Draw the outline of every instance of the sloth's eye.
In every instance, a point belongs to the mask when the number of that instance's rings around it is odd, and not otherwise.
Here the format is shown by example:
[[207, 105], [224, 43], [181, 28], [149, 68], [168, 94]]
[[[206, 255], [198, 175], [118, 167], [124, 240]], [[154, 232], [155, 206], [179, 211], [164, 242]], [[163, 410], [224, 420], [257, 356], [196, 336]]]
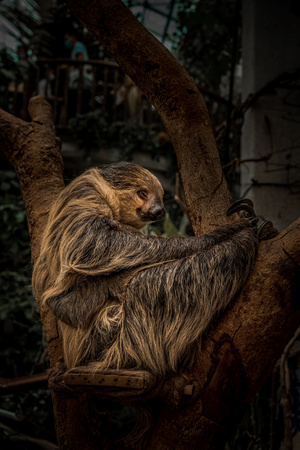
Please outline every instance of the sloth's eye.
[[145, 190], [141, 190], [137, 192], [137, 195], [143, 200], [147, 200], [148, 198], [148, 192]]

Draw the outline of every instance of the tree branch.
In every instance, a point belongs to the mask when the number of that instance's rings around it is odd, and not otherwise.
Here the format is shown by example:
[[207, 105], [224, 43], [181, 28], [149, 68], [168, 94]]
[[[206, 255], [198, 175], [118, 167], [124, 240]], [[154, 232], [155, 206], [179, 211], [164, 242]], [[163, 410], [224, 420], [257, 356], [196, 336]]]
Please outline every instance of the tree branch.
[[0, 138], [1, 154], [14, 168], [19, 178], [21, 190], [27, 213], [27, 218], [31, 241], [32, 260], [34, 261], [39, 252], [41, 232], [45, 225], [51, 203], [64, 186], [63, 175], [63, 164], [60, 152], [60, 140], [56, 136], [50, 106], [43, 97], [38, 96], [31, 99], [29, 105], [29, 111], [33, 121], [29, 123], [12, 116], [5, 111], [1, 111], [0, 120]]
[[115, 59], [121, 67], [140, 88], [157, 110], [163, 121], [170, 136], [177, 155], [178, 164], [185, 190], [186, 198], [192, 224], [196, 233], [201, 234], [214, 228], [217, 224], [229, 222], [224, 213], [230, 204], [231, 198], [221, 167], [207, 109], [201, 94], [191, 78], [169, 51], [150, 33], [141, 24], [126, 7], [121, 0], [83, 0], [79, 1], [67, 0], [68, 5], [76, 16], [95, 36], [106, 49]]

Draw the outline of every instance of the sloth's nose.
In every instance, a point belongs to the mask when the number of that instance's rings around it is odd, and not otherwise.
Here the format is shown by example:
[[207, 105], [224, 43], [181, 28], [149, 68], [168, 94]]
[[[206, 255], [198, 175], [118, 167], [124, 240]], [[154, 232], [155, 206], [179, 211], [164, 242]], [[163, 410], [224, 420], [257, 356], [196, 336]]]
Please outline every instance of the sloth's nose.
[[154, 221], [161, 220], [165, 215], [165, 209], [162, 207], [158, 205], [154, 205], [149, 212], [149, 214], [151, 218], [151, 220], [156, 220]]

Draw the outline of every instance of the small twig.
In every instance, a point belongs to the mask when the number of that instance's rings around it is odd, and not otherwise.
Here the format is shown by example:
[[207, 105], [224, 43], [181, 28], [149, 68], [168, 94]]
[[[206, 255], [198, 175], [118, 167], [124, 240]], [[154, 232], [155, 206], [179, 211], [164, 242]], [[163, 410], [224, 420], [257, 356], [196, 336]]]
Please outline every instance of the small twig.
[[300, 184], [300, 180], [295, 180], [294, 182], [288, 183], [267, 183], [259, 182], [255, 179], [251, 179], [251, 184], [245, 191], [241, 196], [241, 198], [244, 198], [253, 187], [261, 187], [265, 186], [272, 187], [286, 188], [290, 189], [291, 194], [295, 194], [299, 192], [293, 192], [292, 188], [298, 188]]
[[[257, 163], [260, 162], [265, 162], [269, 160], [273, 155], [283, 153], [290, 151], [298, 150], [300, 148], [297, 144], [296, 146], [287, 147], [280, 150], [274, 151], [272, 149], [272, 152], [265, 155], [259, 158], [253, 158], [243, 159], [235, 158], [226, 164], [222, 166], [223, 170], [233, 167], [237, 167], [243, 164], [245, 164], [251, 162]], [[290, 166], [288, 167], [290, 168], [298, 168], [298, 164], [294, 164]], [[284, 169], [287, 169], [287, 165], [285, 163], [284, 165]], [[272, 164], [273, 167], [277, 164]]]
[[39, 366], [43, 365], [46, 358], [48, 354], [48, 349], [49, 348], [45, 347], [39, 360], [38, 365]]
[[228, 168], [234, 165], [237, 166], [243, 164], [245, 164], [251, 162], [262, 162], [266, 161], [270, 159], [272, 155], [268, 154], [259, 158], [252, 158], [240, 160], [239, 158], [234, 158], [233, 160], [226, 164], [222, 166], [223, 170]]
[[[258, 98], [274, 90], [274, 89], [282, 87], [287, 88], [287, 83], [291, 81], [296, 80], [300, 77], [300, 70], [298, 67], [296, 70], [289, 72], [285, 72], [281, 74], [269, 82], [256, 92], [256, 93], [248, 95], [247, 99], [233, 110], [231, 116], [232, 121], [244, 116], [245, 112], [258, 100]], [[227, 127], [227, 122], [225, 119], [219, 126], [215, 128], [215, 137], [217, 142], [224, 137]]]
[[269, 450], [275, 450], [276, 436], [276, 430], [275, 421], [276, 413], [276, 409], [277, 401], [276, 403], [277, 391], [277, 385], [276, 381], [278, 368], [278, 365], [276, 365], [272, 373], [272, 388], [271, 392], [270, 411], [270, 434], [269, 432], [270, 439], [270, 443]]
[[229, 103], [229, 101], [223, 97], [199, 85], [197, 85], [198, 90], [205, 96], [206, 96], [219, 103], [223, 104], [227, 106]]
[[251, 449], [256, 442], [257, 444], [260, 440], [261, 439], [254, 435], [252, 435], [250, 434], [248, 430], [246, 433], [250, 439], [250, 442], [249, 442], [246, 450], [251, 450]]
[[10, 435], [7, 439], [10, 441], [15, 442], [22, 442], [30, 444], [30, 443], [39, 448], [45, 450], [58, 450], [58, 449], [57, 445], [49, 441], [42, 439], [34, 438], [30, 436], [23, 434], [19, 433], [15, 430], [9, 427], [2, 423], [0, 423], [0, 429], [2, 429], [9, 433], [10, 433]]
[[41, 373], [32, 375], [13, 378], [0, 378], [0, 392], [3, 390], [12, 390], [25, 387], [30, 388], [36, 387], [38, 388], [43, 384], [47, 385], [48, 376], [48, 372], [43, 372]]
[[241, 160], [237, 158], [234, 158], [233, 160], [226, 164], [222, 166], [223, 170], [229, 168], [233, 166], [237, 167], [239, 165], [251, 162], [256, 162], [254, 163], [261, 162], [265, 162], [269, 160], [270, 160], [274, 153], [273, 143], [272, 136], [270, 120], [269, 120], [268, 116], [265, 116], [265, 121], [268, 131], [269, 136], [270, 146], [269, 150], [267, 154], [259, 158], [255, 158], [245, 159]]
[[184, 191], [181, 185], [180, 181], [180, 177], [178, 171], [176, 174], [175, 193], [174, 198], [177, 203], [183, 212], [187, 215], [188, 215], [188, 209], [185, 197]]

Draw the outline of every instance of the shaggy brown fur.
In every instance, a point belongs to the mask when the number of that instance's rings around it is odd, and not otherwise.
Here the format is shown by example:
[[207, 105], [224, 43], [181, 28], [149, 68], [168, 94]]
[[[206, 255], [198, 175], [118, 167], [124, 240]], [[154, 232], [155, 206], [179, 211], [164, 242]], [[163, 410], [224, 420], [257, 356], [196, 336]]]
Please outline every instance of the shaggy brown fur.
[[118, 163], [88, 170], [72, 182], [64, 189], [51, 211], [43, 238], [40, 256], [34, 268], [33, 283], [36, 295], [41, 296], [44, 305], [50, 307], [59, 320], [63, 341], [65, 362], [68, 368], [89, 363], [98, 369], [144, 369], [159, 375], [167, 374], [192, 365], [199, 350], [201, 336], [211, 322], [212, 318], [227, 305], [244, 284], [253, 266], [258, 242], [256, 230], [249, 221], [244, 219], [232, 225], [220, 228], [202, 237], [176, 238], [163, 238], [142, 235], [137, 229], [163, 215], [163, 190], [160, 183], [150, 172], [135, 164]]

